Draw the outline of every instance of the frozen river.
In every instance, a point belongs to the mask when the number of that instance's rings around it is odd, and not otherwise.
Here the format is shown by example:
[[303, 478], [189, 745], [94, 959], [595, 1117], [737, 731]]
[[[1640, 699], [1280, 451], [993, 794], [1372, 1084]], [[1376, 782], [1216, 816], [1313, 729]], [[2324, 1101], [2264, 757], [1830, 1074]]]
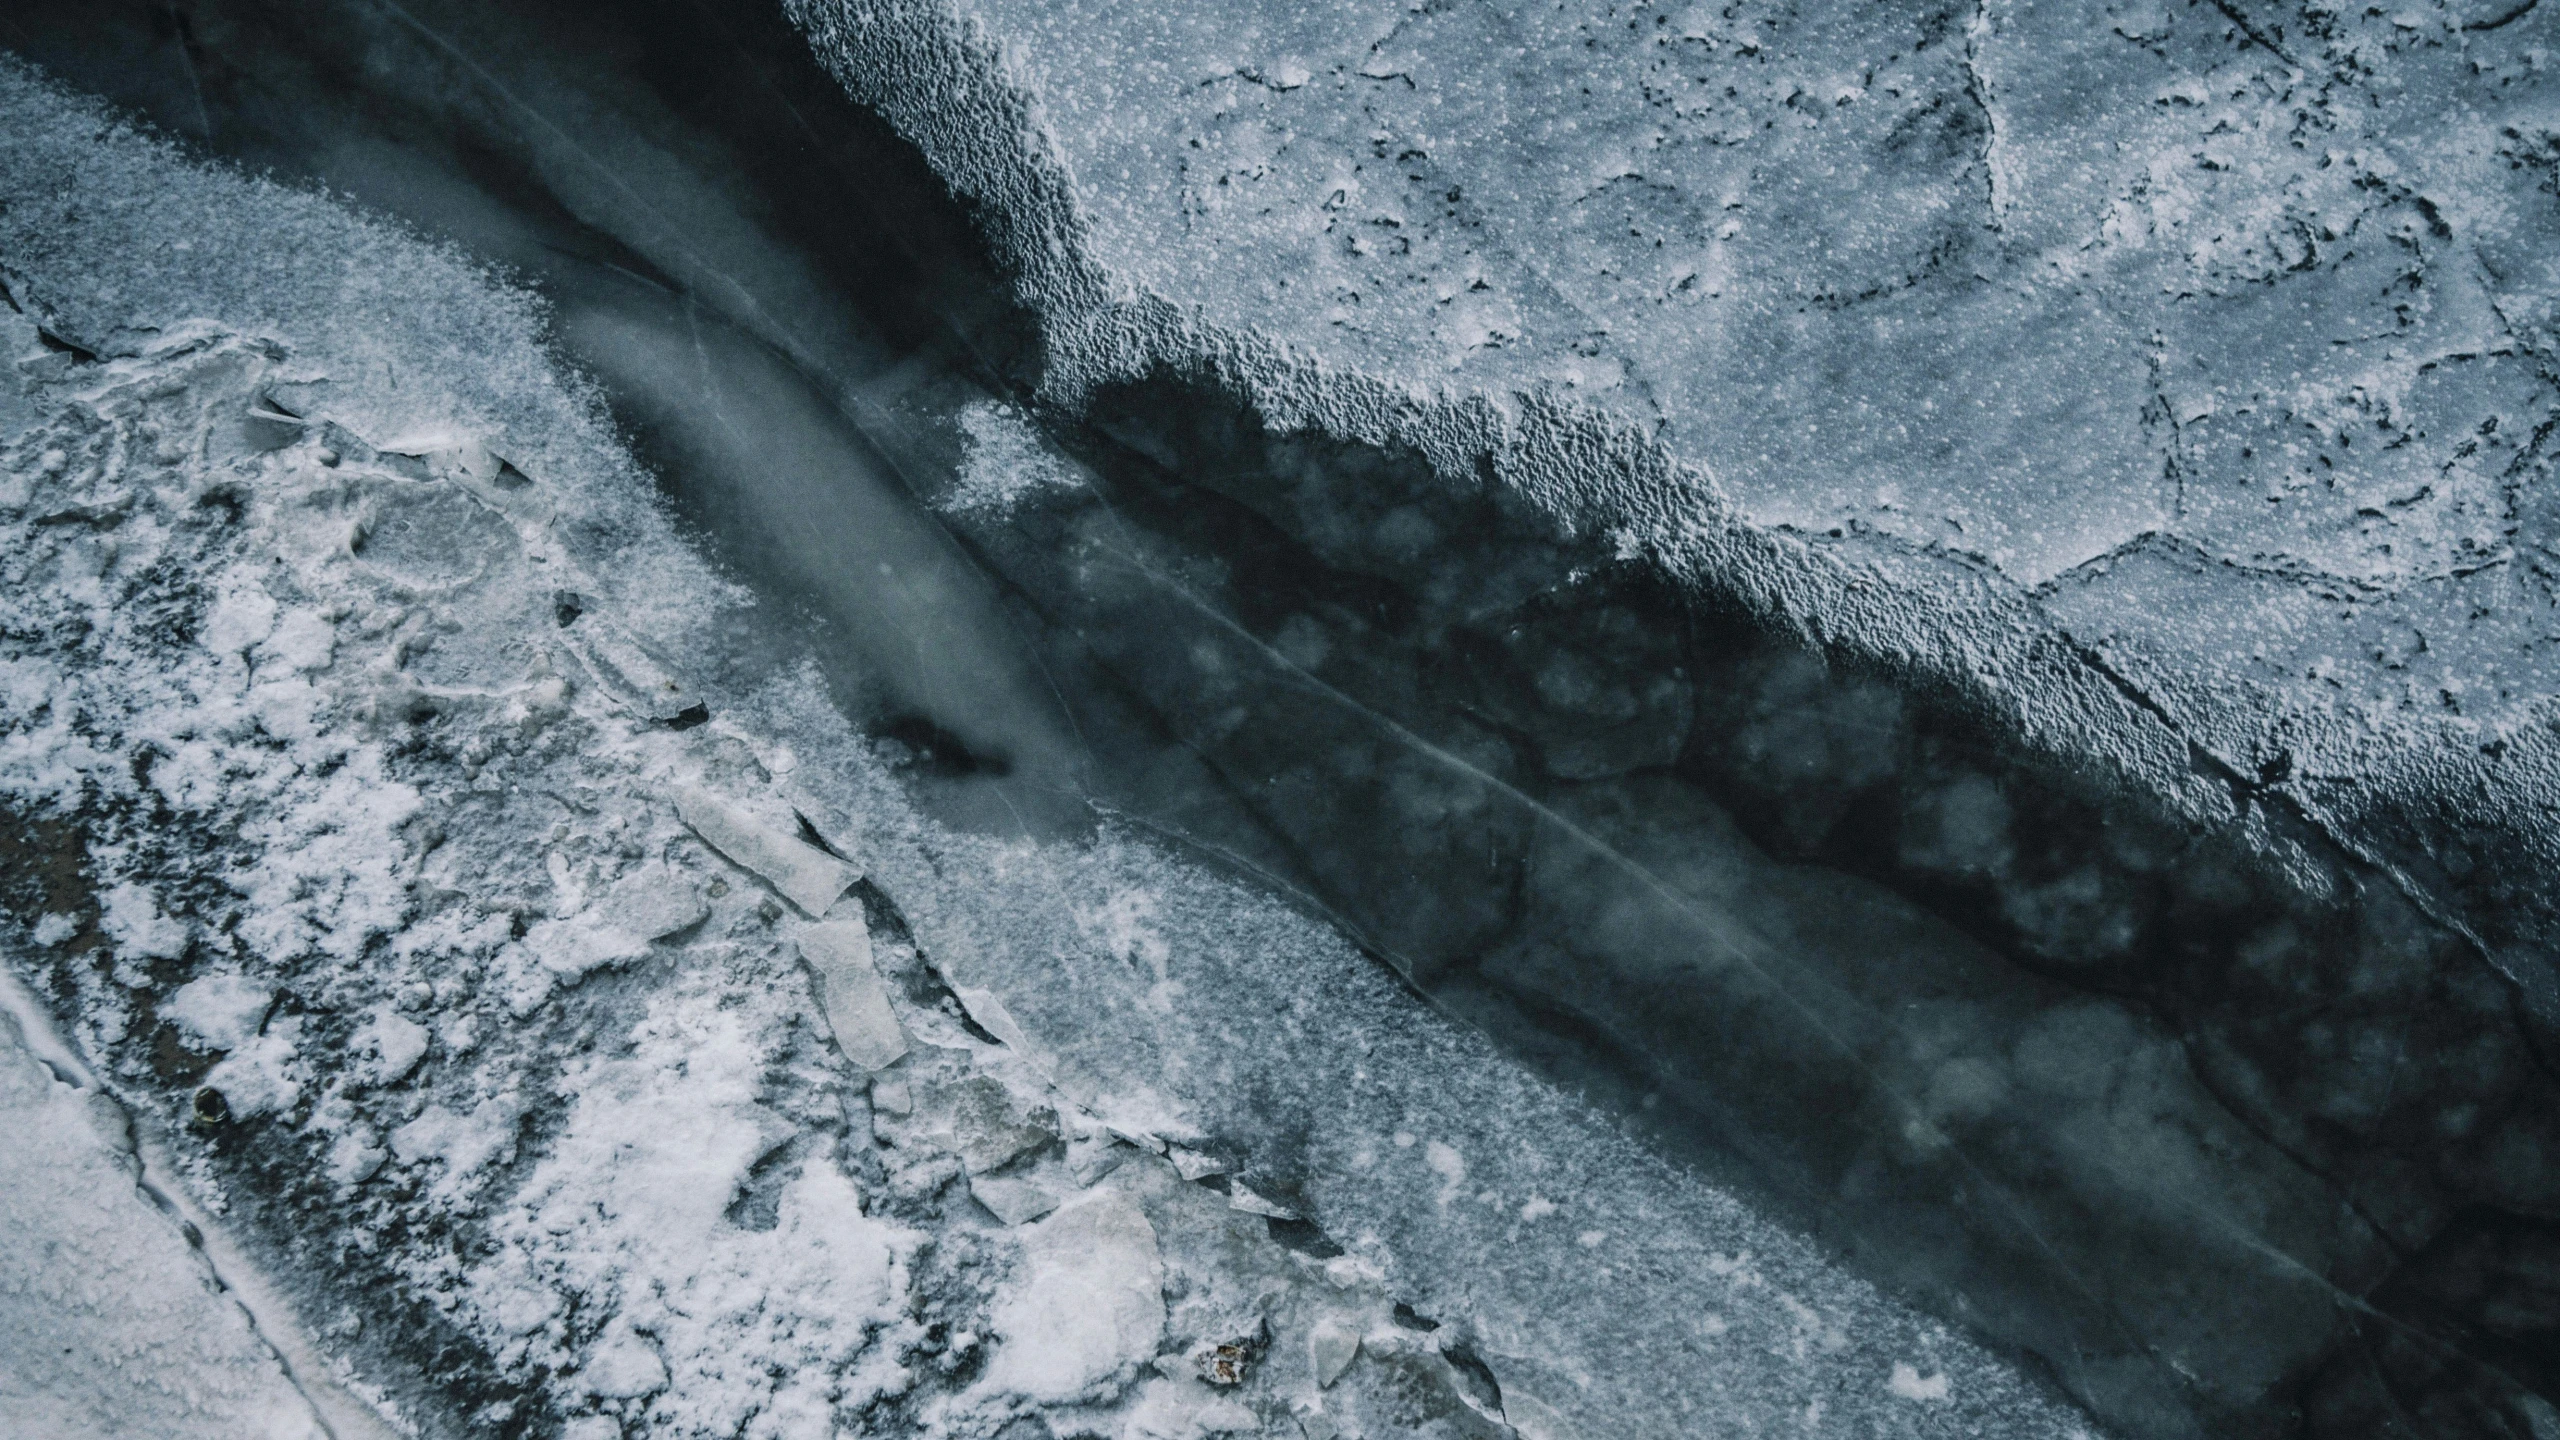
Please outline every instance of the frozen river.
[[[469, 361], [404, 336], [414, 276], [337, 316], [311, 351], [333, 369], [257, 391], [314, 448], [321, 414], [431, 410], [410, 418], [443, 437], [361, 461], [489, 486], [509, 523], [546, 541], [481, 539], [479, 511], [422, 502], [350, 545], [449, 609], [451, 639], [401, 643], [395, 667], [425, 694], [529, 682], [505, 642], [510, 626], [593, 648], [648, 736], [596, 754], [713, 744], [734, 725], [771, 751], [710, 773], [794, 786], [800, 838], [869, 866], [868, 925], [919, 967], [908, 1000], [943, 1006], [950, 1052], [1211, 1180], [1268, 1244], [1314, 1260], [1366, 1259], [1440, 1366], [1402, 1423], [1527, 1433], [2359, 1434], [2388, 1411], [2451, 1426], [2550, 1415], [2541, 1311], [2502, 1300], [2545, 1264], [2553, 1178], [2533, 1148], [2560, 1108], [2509, 986], [2361, 857], [2283, 815], [2297, 867], [2182, 820], [2102, 767], [2033, 751], [1949, 687], [1859, 663], [1501, 481], [1407, 451], [1268, 426], [1221, 376], [1160, 370], [1061, 404], [1043, 390], [1041, 324], [989, 259], [979, 225], [885, 124], [846, 99], [783, 15], [684, 5], [17, 5], [0, 43], [177, 138], [449, 249], [435, 283], [527, 286], [546, 306], [545, 355], [591, 383], [655, 499], [548, 498], [560, 482], [509, 448], [463, 448]], [[368, 1374], [447, 1346], [440, 1375], [403, 1393], [437, 1434], [437, 1407], [498, 1385], [514, 1422], [718, 1431], [686, 1407], [672, 1324], [568, 1325], [543, 1361], [449, 1317], [363, 1352]], [[80, 222], [36, 261], [0, 247], [27, 310], [85, 365], [174, 363], [109, 338], [99, 317], [221, 308], [158, 275], [159, 293], [86, 293]], [[742, 1089], [704, 1112], [704, 1144], [753, 1130], [744, 1169], [815, 1167], [846, 1123]], [[601, 1008], [564, 1031], [638, 1036], [623, 1063], [720, 1048], [716, 1023], [544, 960]], [[576, 1143], [629, 1119], [527, 1103], [511, 1183], [560, 1189]], [[989, 1374], [1090, 1413], [1091, 1433], [1188, 1433], [1026, 1374], [1030, 1299], [989, 1301], [1015, 1332]], [[554, 1372], [596, 1373], [609, 1346], [646, 1334], [673, 1389], [552, 1392]], [[930, 1271], [925, 1201], [856, 1213], [862, 1244]], [[430, 1187], [350, 1225], [436, 1212], [505, 1254], [506, 1223]], [[1150, 1190], [1148, 1255], [1223, 1264]], [[908, 1396], [872, 1422], [1016, 1436]], [[222, 197], [194, 265], [253, 227], [256, 198]], [[644, 810], [663, 774], [559, 822]], [[484, 744], [415, 750], [416, 763], [496, 766]], [[306, 298], [325, 307], [341, 257], [308, 255]], [[542, 824], [488, 821], [487, 864]], [[611, 875], [517, 887], [622, 894]], [[528, 566], [567, 562], [599, 579], [548, 585]], [[813, 673], [795, 704], [748, 698]]]

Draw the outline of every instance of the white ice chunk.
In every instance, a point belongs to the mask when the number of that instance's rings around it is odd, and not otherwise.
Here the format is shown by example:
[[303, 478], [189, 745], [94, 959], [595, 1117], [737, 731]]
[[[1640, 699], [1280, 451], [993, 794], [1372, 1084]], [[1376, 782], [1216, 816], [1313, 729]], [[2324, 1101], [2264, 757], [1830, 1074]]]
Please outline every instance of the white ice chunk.
[[1056, 1138], [1045, 1113], [1029, 1111], [999, 1080], [979, 1075], [959, 1083], [935, 1088], [916, 1098], [928, 1131], [959, 1156], [971, 1175], [994, 1171]]
[[1077, 1126], [1068, 1136], [1066, 1148], [1066, 1167], [1079, 1188], [1095, 1184], [1118, 1167], [1133, 1151], [1107, 1129], [1087, 1123]]
[[334, 1185], [343, 1189], [359, 1184], [380, 1170], [388, 1155], [371, 1127], [358, 1123], [340, 1134], [333, 1143], [326, 1162], [329, 1177]]
[[947, 514], [1000, 517], [1011, 513], [1026, 498], [1044, 491], [1078, 489], [1084, 482], [1073, 466], [1053, 453], [1026, 415], [999, 401], [976, 401], [962, 407], [957, 418], [968, 440], [954, 488], [939, 504]]
[[759, 875], [811, 917], [822, 917], [844, 892], [863, 877], [858, 869], [760, 821], [724, 799], [696, 786], [681, 787], [675, 796], [679, 815], [703, 840], [728, 859]]
[[210, 608], [198, 637], [205, 647], [216, 654], [235, 655], [265, 640], [274, 627], [279, 606], [266, 589], [253, 583], [225, 590]]
[[652, 862], [636, 869], [612, 886], [600, 906], [606, 921], [646, 941], [655, 941], [684, 930], [704, 919], [709, 910], [701, 888], [689, 875], [661, 862]]
[[176, 958], [183, 954], [189, 934], [186, 925], [163, 914], [155, 896], [149, 890], [128, 882], [109, 889], [103, 897], [101, 924], [123, 958]]
[[1522, 1440], [1569, 1440], [1576, 1433], [1553, 1406], [1507, 1380], [1502, 1385], [1501, 1396], [1504, 1419], [1516, 1430]]
[[1329, 1388], [1345, 1371], [1357, 1355], [1361, 1346], [1361, 1332], [1357, 1327], [1337, 1317], [1327, 1317], [1316, 1322], [1310, 1331], [1308, 1345], [1313, 1376], [1319, 1386]]
[[566, 920], [546, 920], [532, 926], [522, 943], [548, 973], [573, 982], [597, 969], [625, 963], [647, 953], [647, 940], [610, 922], [600, 911], [588, 911]]
[[1063, 1198], [1052, 1188], [1031, 1177], [1013, 1176], [972, 1176], [969, 1183], [972, 1197], [1008, 1226], [1024, 1225], [1054, 1211]]
[[1270, 1218], [1289, 1220], [1301, 1218], [1297, 1211], [1261, 1195], [1240, 1181], [1231, 1181], [1229, 1189], [1229, 1205], [1231, 1209]]
[[1092, 1191], [1022, 1232], [1022, 1273], [994, 1302], [989, 1317], [1002, 1342], [986, 1371], [986, 1383], [995, 1390], [1047, 1402], [1067, 1401], [1092, 1392], [1155, 1355], [1165, 1319], [1161, 1260], [1155, 1230], [1136, 1202], [1114, 1191]]
[[966, 987], [954, 984], [953, 993], [973, 1021], [1019, 1054], [1029, 1054], [1030, 1048], [1022, 1029], [1000, 999], [990, 990]]
[[289, 1108], [299, 1099], [302, 1090], [296, 1048], [301, 1024], [299, 1016], [273, 1022], [265, 1033], [247, 1037], [204, 1077], [204, 1085], [220, 1092], [231, 1115], [240, 1119]]
[[898, 1117], [903, 1117], [913, 1112], [911, 1089], [905, 1080], [896, 1078], [882, 1078], [874, 1082], [870, 1092], [871, 1103], [879, 1112]]
[[633, 1399], [652, 1394], [666, 1385], [669, 1371], [655, 1349], [624, 1319], [617, 1318], [596, 1349], [582, 1376], [584, 1387], [589, 1393], [608, 1398]]
[[297, 609], [285, 615], [256, 650], [260, 658], [273, 660], [294, 671], [310, 673], [326, 669], [332, 663], [336, 636], [335, 627], [318, 612], [308, 609]]
[[485, 1098], [465, 1114], [440, 1105], [428, 1105], [416, 1118], [390, 1132], [391, 1151], [406, 1164], [441, 1158], [447, 1169], [434, 1188], [439, 1195], [459, 1195], [482, 1167], [505, 1151], [511, 1150], [523, 1107], [514, 1096]]
[[1260, 1421], [1249, 1408], [1197, 1381], [1186, 1379], [1159, 1378], [1150, 1380], [1129, 1413], [1125, 1435], [1131, 1440], [1201, 1440], [1207, 1436], [1263, 1433]]
[[429, 1046], [430, 1034], [426, 1027], [383, 1006], [373, 1011], [358, 1047], [367, 1054], [366, 1079], [374, 1085], [390, 1085], [404, 1079], [423, 1057]]
[[158, 1007], [160, 1015], [177, 1023], [203, 1050], [227, 1052], [240, 1048], [255, 1033], [273, 1001], [274, 989], [253, 983], [234, 973], [207, 975], [182, 986]]
[[850, 1061], [869, 1072], [885, 1068], [907, 1053], [909, 1044], [892, 1009], [885, 984], [876, 970], [867, 924], [857, 915], [812, 926], [799, 937], [799, 952], [814, 972], [825, 1017], [839, 1047]]
[[1229, 1167], [1226, 1162], [1208, 1154], [1177, 1145], [1169, 1147], [1167, 1153], [1176, 1169], [1185, 1181], [1195, 1182], [1207, 1176], [1226, 1173]]

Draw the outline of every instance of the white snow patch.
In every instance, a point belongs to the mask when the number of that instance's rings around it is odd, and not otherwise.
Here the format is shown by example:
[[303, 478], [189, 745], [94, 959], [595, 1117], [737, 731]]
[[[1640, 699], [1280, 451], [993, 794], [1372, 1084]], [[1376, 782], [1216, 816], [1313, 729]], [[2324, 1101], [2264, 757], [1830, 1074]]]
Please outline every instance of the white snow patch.
[[363, 1057], [363, 1074], [368, 1083], [379, 1086], [399, 1083], [415, 1068], [430, 1046], [430, 1032], [426, 1027], [403, 1016], [386, 1004], [378, 1007], [371, 1013], [357, 1045]]
[[465, 1113], [432, 1103], [410, 1121], [390, 1132], [390, 1150], [406, 1165], [432, 1160], [441, 1161], [445, 1168], [431, 1192], [441, 1199], [456, 1200], [468, 1191], [483, 1166], [511, 1150], [524, 1107], [519, 1097], [507, 1095], [484, 1098]]
[[263, 1033], [247, 1037], [204, 1077], [204, 1085], [219, 1091], [232, 1115], [243, 1118], [289, 1109], [299, 1100], [302, 1087], [302, 1071], [297, 1050], [303, 1018], [293, 1015], [272, 1021]]
[[[598, 1395], [632, 1398], [655, 1393], [652, 1421], [683, 1433], [736, 1434], [752, 1417], [825, 1416], [842, 1381], [879, 1332], [898, 1323], [908, 1258], [922, 1237], [864, 1213], [861, 1195], [830, 1157], [814, 1153], [780, 1191], [775, 1224], [765, 1231], [742, 1228], [726, 1214], [753, 1167], [788, 1136], [792, 1127], [759, 1102], [772, 1038], [712, 990], [686, 989], [657, 997], [631, 1033], [629, 1054], [584, 1056], [558, 1082], [572, 1103], [564, 1130], [492, 1225], [506, 1253], [472, 1277], [477, 1311], [498, 1334], [545, 1326], [523, 1340], [526, 1356], [557, 1365], [572, 1360], [576, 1347], [547, 1320], [547, 1296], [574, 1295], [587, 1314], [610, 1313], [601, 1344], [586, 1355], [580, 1383]], [[892, 1364], [872, 1383], [899, 1384]]]
[[175, 1021], [198, 1042], [199, 1049], [223, 1052], [236, 1051], [255, 1035], [275, 996], [272, 988], [254, 983], [232, 972], [200, 977], [182, 986], [158, 1007], [162, 1017]]
[[1467, 1176], [1467, 1168], [1464, 1159], [1456, 1149], [1444, 1142], [1435, 1140], [1427, 1143], [1424, 1151], [1426, 1164], [1442, 1181], [1434, 1197], [1436, 1206], [1444, 1210], [1459, 1196]]
[[946, 513], [1008, 514], [1026, 498], [1042, 491], [1080, 488], [1084, 482], [1067, 461], [1051, 452], [1028, 418], [1009, 404], [988, 400], [965, 405], [957, 415], [967, 440], [957, 482], [939, 503]]
[[183, 954], [190, 934], [186, 925], [165, 915], [155, 895], [141, 886], [127, 881], [114, 886], [102, 895], [101, 925], [123, 958], [175, 959]]

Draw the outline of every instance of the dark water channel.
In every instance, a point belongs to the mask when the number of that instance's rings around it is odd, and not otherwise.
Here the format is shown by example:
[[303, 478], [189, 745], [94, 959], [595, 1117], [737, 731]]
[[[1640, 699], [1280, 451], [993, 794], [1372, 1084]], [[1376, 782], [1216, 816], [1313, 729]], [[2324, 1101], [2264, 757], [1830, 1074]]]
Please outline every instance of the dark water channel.
[[[1416, 459], [1271, 431], [1203, 381], [1165, 374], [1106, 393], [1082, 416], [1030, 414], [1038, 345], [968, 222], [916, 156], [838, 94], [776, 10], [661, 0], [619, 5], [6, 1], [0, 41], [216, 155], [326, 186], [515, 272], [550, 297], [562, 353], [597, 379], [676, 510], [765, 602], [707, 696], [813, 653], [844, 703], [904, 756], [918, 799], [950, 824], [1055, 839], [1126, 824], [1269, 884], [1333, 918], [1417, 988], [1697, 1166], [1811, 1229], [1861, 1271], [2042, 1371], [2126, 1435], [2560, 1436], [2560, 1199], [2560, 1091], [2491, 969], [2342, 856], [2317, 891], [2262, 873], [2231, 838], [2171, 826], [2067, 767], [2002, 745], [1960, 695], [1839, 668], [1710, 596], [1684, 595], [1478, 481], [1435, 476]], [[969, 477], [1009, 463], [1054, 477], [1006, 499], [972, 498]]]

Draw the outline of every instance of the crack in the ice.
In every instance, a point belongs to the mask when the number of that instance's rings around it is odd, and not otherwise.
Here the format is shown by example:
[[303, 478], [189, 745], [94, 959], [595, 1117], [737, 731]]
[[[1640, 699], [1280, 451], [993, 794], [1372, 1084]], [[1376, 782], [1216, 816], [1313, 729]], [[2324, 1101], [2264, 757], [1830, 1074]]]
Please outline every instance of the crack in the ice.
[[2521, 4], [2500, 15], [2484, 21], [2474, 21], [2465, 23], [2462, 28], [2470, 32], [2481, 32], [2497, 30], [2522, 18], [2533, 11], [2541, 0], [2524, 0]]
[[[746, 309], [788, 345], [791, 330], [777, 322], [745, 284], [711, 262], [684, 238], [684, 231], [642, 195], [620, 172], [580, 144], [573, 135], [511, 90], [497, 76], [446, 35], [417, 18], [395, 0], [372, 0], [476, 77], [512, 109], [517, 110], [620, 192], [635, 209], [654, 222], [691, 264], [726, 286]], [[826, 366], [794, 353], [793, 358], [803, 369], [833, 376]]]
[[[134, 1188], [152, 1207], [171, 1218], [193, 1253], [202, 1261], [216, 1291], [230, 1299], [261, 1348], [274, 1360], [285, 1383], [306, 1403], [313, 1425], [328, 1440], [341, 1440], [341, 1427], [331, 1418], [348, 1419], [342, 1406], [324, 1402], [298, 1370], [281, 1335], [291, 1333], [291, 1319], [261, 1315], [262, 1306], [250, 1297], [265, 1288], [227, 1272], [217, 1243], [191, 1201], [167, 1178], [170, 1162], [118, 1098], [55, 1032], [51, 1015], [8, 965], [0, 965], [0, 1013], [14, 1019], [27, 1050], [59, 1084], [114, 1105], [124, 1117], [133, 1140]], [[377, 1424], [369, 1429], [388, 1440], [388, 1432]]]
[[2240, 30], [2247, 40], [2264, 48], [2295, 70], [2299, 71], [2305, 68], [2276, 40], [2245, 16], [2233, 0], [2212, 0], [2215, 7]]
[[2002, 177], [2002, 139], [2000, 119], [1988, 78], [1982, 70], [1983, 52], [1992, 35], [1990, 0], [1977, 0], [1973, 14], [1966, 27], [1961, 57], [1967, 79], [1966, 90], [1981, 114], [1986, 131], [1978, 153], [1984, 168], [1988, 229], [2004, 231], [2010, 201]]

